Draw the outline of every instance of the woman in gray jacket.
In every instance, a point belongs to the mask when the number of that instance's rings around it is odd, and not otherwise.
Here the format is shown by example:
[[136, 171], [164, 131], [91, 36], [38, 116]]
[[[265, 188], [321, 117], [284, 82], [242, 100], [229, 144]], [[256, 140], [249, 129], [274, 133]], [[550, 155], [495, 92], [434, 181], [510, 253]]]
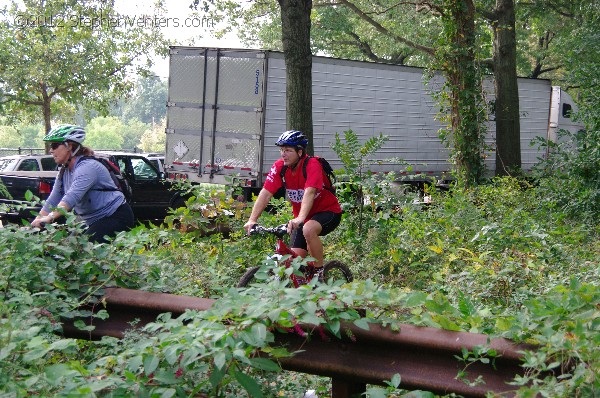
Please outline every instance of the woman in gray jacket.
[[134, 218], [132, 210], [126, 200], [124, 195], [115, 184], [108, 171], [102, 163], [89, 157], [94, 155], [92, 150], [82, 145], [85, 138], [85, 132], [82, 127], [73, 125], [59, 125], [51, 130], [43, 139], [51, 143], [51, 152], [56, 163], [62, 167], [55, 181], [52, 191], [38, 217], [30, 224], [34, 227], [39, 227], [46, 223], [51, 223], [63, 215], [63, 212], [73, 210], [88, 226], [86, 232], [93, 241], [101, 243], [106, 242], [106, 237], [111, 238], [115, 236], [117, 232], [127, 230], [134, 226]]

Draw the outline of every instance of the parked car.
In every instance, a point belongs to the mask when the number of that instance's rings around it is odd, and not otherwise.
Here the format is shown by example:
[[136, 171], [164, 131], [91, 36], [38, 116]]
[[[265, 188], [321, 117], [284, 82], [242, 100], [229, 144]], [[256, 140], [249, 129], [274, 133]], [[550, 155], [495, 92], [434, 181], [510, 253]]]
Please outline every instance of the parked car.
[[185, 205], [185, 198], [180, 195], [180, 192], [172, 190], [172, 183], [164, 178], [164, 174], [162, 164], [159, 157], [155, 157], [150, 159], [142, 154], [121, 152], [103, 151], [97, 151], [98, 155], [108, 155], [120, 169], [122, 174], [126, 177], [133, 192], [132, 208], [137, 219], [158, 219], [166, 217], [168, 208], [177, 208]]
[[[153, 220], [159, 220], [165, 217], [168, 213], [169, 208], [177, 208], [185, 205], [185, 197], [181, 196], [181, 192], [172, 189], [172, 183], [164, 178], [164, 173], [160, 171], [153, 162], [140, 154], [120, 152], [96, 151], [96, 155], [106, 157], [117, 165], [128, 182], [132, 190], [131, 206], [138, 221]], [[25, 192], [28, 190], [41, 199], [46, 199], [54, 183], [57, 172], [27, 172], [12, 171], [8, 172], [0, 172], [0, 177], [12, 198], [5, 198], [0, 194], [0, 204], [4, 203], [9, 206], [9, 211], [0, 211], [0, 217], [11, 221], [22, 218], [33, 219], [32, 212], [40, 209], [28, 207], [25, 211], [15, 211], [15, 206], [25, 204]], [[159, 159], [154, 159], [160, 163]]]
[[15, 171], [53, 171], [57, 170], [57, 166], [52, 156], [47, 154], [43, 155], [23, 155], [13, 155], [0, 157], [0, 172]]
[[158, 170], [159, 172], [164, 173], [164, 166], [165, 158], [164, 154], [156, 153], [142, 153], [141, 155], [146, 157]]

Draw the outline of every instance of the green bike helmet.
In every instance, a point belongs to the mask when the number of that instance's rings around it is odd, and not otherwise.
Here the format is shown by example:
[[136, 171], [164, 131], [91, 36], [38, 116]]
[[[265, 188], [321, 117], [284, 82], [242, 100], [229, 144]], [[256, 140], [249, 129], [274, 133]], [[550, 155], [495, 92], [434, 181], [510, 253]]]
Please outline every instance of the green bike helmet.
[[82, 127], [75, 125], [63, 124], [65, 125], [59, 125], [51, 129], [48, 133], [43, 139], [45, 141], [55, 142], [59, 142], [72, 141], [80, 144], [84, 141], [85, 137], [85, 131]]

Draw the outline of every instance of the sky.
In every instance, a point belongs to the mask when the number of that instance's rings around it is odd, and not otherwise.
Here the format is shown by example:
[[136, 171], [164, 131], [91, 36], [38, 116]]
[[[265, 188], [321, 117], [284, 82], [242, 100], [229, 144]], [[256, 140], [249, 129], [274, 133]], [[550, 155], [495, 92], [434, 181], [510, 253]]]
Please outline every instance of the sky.
[[[212, 47], [243, 48], [244, 46], [234, 33], [228, 34], [225, 38], [217, 39], [211, 36], [212, 21], [200, 11], [195, 16], [189, 6], [193, 0], [165, 0], [166, 13], [160, 16], [159, 25], [167, 39], [177, 40], [177, 45], [190, 45], [202, 47]], [[143, 0], [115, 0], [115, 7], [119, 13], [124, 14], [130, 22], [146, 16], [154, 17], [153, 1]], [[155, 57], [154, 73], [162, 78], [168, 78], [168, 58]], [[0, 8], [10, 4], [9, 0], [0, 0]]]
[[[219, 39], [215, 38], [211, 35], [211, 26], [212, 22], [199, 11], [195, 16], [189, 6], [192, 0], [165, 0], [167, 12], [160, 19], [160, 26], [166, 38], [178, 41], [177, 45], [190, 45], [202, 47], [212, 47], [243, 48], [244, 46], [234, 33], [229, 34], [223, 38]], [[115, 0], [115, 7], [121, 13], [133, 18], [145, 15], [153, 15], [154, 13], [151, 1], [137, 0]], [[168, 76], [168, 58], [161, 59], [158, 56], [155, 60], [154, 72], [162, 78], [166, 79]]]

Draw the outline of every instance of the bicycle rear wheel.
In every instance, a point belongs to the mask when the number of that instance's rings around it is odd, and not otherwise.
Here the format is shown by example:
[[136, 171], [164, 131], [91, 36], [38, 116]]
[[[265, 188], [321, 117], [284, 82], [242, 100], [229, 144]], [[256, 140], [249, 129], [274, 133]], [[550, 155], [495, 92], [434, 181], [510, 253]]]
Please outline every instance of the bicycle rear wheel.
[[254, 279], [255, 281], [255, 275], [260, 268], [259, 266], [254, 266], [256, 267], [249, 268], [240, 279], [237, 285], [237, 287], [247, 287]]
[[342, 262], [338, 260], [331, 260], [324, 265], [323, 274], [324, 281], [327, 282], [332, 277], [334, 281], [341, 280], [348, 283], [353, 281], [353, 277], [351, 272], [349, 268]]

